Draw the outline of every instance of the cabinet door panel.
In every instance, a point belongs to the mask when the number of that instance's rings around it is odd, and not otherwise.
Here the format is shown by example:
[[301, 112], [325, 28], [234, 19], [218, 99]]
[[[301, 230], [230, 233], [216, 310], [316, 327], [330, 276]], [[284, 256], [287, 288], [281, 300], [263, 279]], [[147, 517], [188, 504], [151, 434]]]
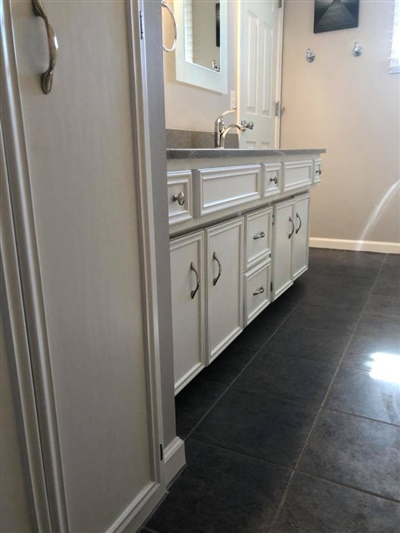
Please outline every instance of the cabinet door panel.
[[294, 220], [296, 228], [293, 237], [293, 249], [292, 270], [293, 280], [294, 280], [307, 270], [308, 266], [309, 235], [309, 222], [308, 224], [309, 216], [309, 210], [310, 196], [308, 195], [297, 197], [294, 208]]
[[274, 206], [274, 233], [273, 264], [273, 299], [277, 298], [283, 292], [293, 283], [292, 274], [292, 239], [294, 226], [293, 217], [293, 209], [294, 201], [291, 201], [279, 203]]
[[244, 279], [245, 285], [245, 320], [247, 325], [270, 304], [270, 278], [271, 264], [269, 260], [268, 262], [264, 262], [245, 273]]
[[242, 217], [231, 222], [213, 227], [207, 230], [207, 270], [208, 348], [208, 352], [210, 361], [214, 358], [242, 331], [243, 326], [242, 297], [242, 258], [244, 221]]
[[174, 352], [174, 371], [175, 393], [179, 392], [204, 366], [204, 317], [203, 252], [204, 233], [200, 232], [175, 240], [171, 242], [171, 277], [172, 299], [173, 340]]

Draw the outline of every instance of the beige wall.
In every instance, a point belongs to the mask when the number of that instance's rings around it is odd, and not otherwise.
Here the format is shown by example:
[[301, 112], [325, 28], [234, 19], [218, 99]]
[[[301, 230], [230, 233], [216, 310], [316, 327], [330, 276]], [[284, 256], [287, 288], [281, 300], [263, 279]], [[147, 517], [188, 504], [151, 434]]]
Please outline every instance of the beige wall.
[[[166, 128], [208, 132], [213, 131], [215, 119], [224, 111], [228, 109], [230, 104], [229, 91], [236, 89], [236, 2], [228, 1], [228, 8], [229, 17], [228, 28], [228, 94], [222, 94], [176, 81], [175, 76], [175, 53], [164, 53], [164, 77], [166, 120]], [[173, 40], [173, 27], [168, 14], [163, 9], [163, 36], [165, 44], [169, 46]], [[173, 2], [169, 0], [169, 3], [173, 9]]]
[[[298, 148], [307, 147], [325, 147], [328, 153], [323, 156], [323, 171], [321, 184], [312, 194], [311, 236], [318, 238], [392, 242], [400, 242], [400, 194], [399, 190], [400, 146], [400, 74], [388, 74], [388, 66], [393, 8], [393, 1], [360, 1], [359, 28], [313, 34], [313, 16], [314, 0], [286, 0], [285, 7], [283, 80], [282, 100], [285, 109], [282, 119], [282, 147]], [[353, 57], [352, 50], [355, 40], [365, 49], [361, 57]], [[315, 62], [310, 64], [304, 59], [308, 47], [316, 54]]]

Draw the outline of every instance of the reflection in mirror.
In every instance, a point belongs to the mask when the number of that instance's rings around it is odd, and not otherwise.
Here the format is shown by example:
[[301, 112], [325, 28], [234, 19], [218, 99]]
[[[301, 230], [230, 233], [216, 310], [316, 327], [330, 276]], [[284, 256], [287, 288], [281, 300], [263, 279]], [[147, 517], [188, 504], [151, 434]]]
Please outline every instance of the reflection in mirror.
[[176, 80], [223, 93], [227, 93], [227, 52], [228, 48], [227, 37], [227, 0], [175, 0], [174, 6], [177, 19], [179, 36], [176, 51]]

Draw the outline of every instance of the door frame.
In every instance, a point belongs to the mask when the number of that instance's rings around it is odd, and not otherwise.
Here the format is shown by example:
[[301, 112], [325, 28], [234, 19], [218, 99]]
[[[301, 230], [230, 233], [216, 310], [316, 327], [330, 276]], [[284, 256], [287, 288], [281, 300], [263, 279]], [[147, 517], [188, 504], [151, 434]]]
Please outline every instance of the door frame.
[[[7, 296], [21, 304], [12, 317], [21, 332], [26, 327], [25, 345], [15, 351], [16, 363], [22, 373], [14, 386], [17, 395], [25, 408], [22, 418], [25, 431], [21, 436], [22, 444], [29, 453], [31, 462], [25, 470], [30, 483], [31, 501], [38, 531], [69, 532], [56, 410], [54, 396], [41, 276], [30, 183], [29, 167], [14, 45], [10, 0], [0, 2], [1, 56], [0, 72], [3, 91], [0, 110], [0, 122], [3, 141], [0, 146], [3, 153], [7, 172], [5, 176], [8, 206], [5, 218], [12, 231], [4, 235], [9, 241], [8, 249], [2, 244], [2, 252], [7, 253]], [[165, 142], [154, 152], [154, 143], [149, 142], [152, 131], [160, 129], [160, 123], [152, 123], [149, 118], [149, 100], [159, 98], [157, 92], [149, 90], [146, 81], [147, 63], [151, 61], [149, 42], [141, 37], [143, 13], [156, 8], [140, 0], [127, 0], [127, 21], [130, 38], [128, 45], [131, 59], [131, 103], [135, 161], [138, 180], [138, 208], [141, 254], [141, 279], [142, 301], [145, 318], [144, 338], [147, 375], [147, 398], [152, 448], [152, 476], [154, 480], [123, 512], [109, 529], [109, 533], [123, 531], [129, 524], [129, 529], [138, 528], [165, 494], [166, 488], [165, 469], [160, 448], [163, 444], [160, 355], [161, 348], [160, 328], [167, 328], [171, 317], [164, 312], [170, 305], [170, 281], [164, 277], [162, 292], [159, 286], [159, 256], [157, 248], [157, 231], [167, 235], [166, 246], [168, 251], [168, 219], [165, 215], [166, 226], [161, 229], [161, 219], [155, 216], [154, 204], [162, 200], [163, 188], [153, 189], [153, 157], [166, 167]], [[148, 31], [161, 33], [161, 10], [158, 5], [159, 14], [151, 20], [148, 15]], [[16, 328], [10, 332], [15, 346], [19, 340]], [[12, 247], [16, 248], [14, 256], [8, 252]], [[173, 379], [171, 385], [173, 402]], [[169, 261], [169, 251], [165, 259]]]

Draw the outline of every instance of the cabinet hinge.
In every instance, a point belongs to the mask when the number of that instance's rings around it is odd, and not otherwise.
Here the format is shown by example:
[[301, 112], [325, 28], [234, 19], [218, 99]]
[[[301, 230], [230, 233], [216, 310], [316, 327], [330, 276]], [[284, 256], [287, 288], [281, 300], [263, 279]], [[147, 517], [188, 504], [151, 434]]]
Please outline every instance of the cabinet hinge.
[[275, 221], [275, 217], [276, 216], [272, 215], [272, 224], [273, 226], [275, 222], [273, 221]]
[[163, 461], [164, 454], [163, 450], [163, 446], [164, 445], [160, 444], [160, 461]]
[[143, 12], [141, 11], [139, 11], [139, 17], [140, 35], [140, 39], [143, 40], [143, 32], [144, 34], [143, 25]]
[[270, 282], [270, 291], [273, 292], [273, 282]]
[[282, 8], [282, 2], [283, 4], [282, 0], [278, 0], [278, 8]]
[[275, 104], [275, 115], [276, 117], [280, 117], [282, 113], [282, 103], [281, 101], [277, 101]]

